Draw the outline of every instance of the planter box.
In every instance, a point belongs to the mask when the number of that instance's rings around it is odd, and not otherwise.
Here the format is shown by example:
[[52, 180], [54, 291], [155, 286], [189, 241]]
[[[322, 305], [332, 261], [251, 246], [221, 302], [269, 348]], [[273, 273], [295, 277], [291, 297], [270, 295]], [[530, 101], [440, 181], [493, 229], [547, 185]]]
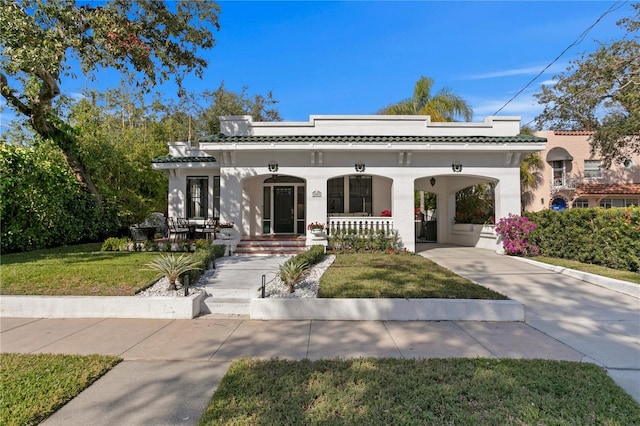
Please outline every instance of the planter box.
[[7, 317], [52, 318], [142, 318], [165, 319], [190, 319], [199, 315], [203, 292], [185, 297], [147, 297], [125, 296], [12, 296], [8, 295], [0, 296], [0, 316]]
[[461, 224], [453, 224], [451, 232], [451, 238], [450, 242], [457, 245], [490, 249], [494, 250], [498, 249], [497, 244], [496, 235], [494, 231], [494, 225], [482, 224]]
[[414, 320], [425, 321], [438, 321], [442, 320], [463, 321], [524, 321], [524, 304], [511, 300], [475, 300], [435, 299], [325, 299], [309, 298], [291, 299], [269, 298], [257, 298], [250, 301], [250, 318], [258, 320], [343, 320], [410, 321]]

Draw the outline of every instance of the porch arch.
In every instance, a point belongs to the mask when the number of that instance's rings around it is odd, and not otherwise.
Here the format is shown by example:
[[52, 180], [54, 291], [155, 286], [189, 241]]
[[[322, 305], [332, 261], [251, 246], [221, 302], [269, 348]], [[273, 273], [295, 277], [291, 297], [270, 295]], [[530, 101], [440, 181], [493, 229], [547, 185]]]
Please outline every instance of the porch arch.
[[306, 179], [298, 176], [290, 175], [261, 174], [255, 176], [247, 177], [242, 180], [242, 225], [243, 235], [248, 236], [283, 234], [301, 235], [305, 233], [305, 225], [307, 213], [306, 202]]
[[327, 206], [327, 216], [380, 216], [383, 211], [393, 212], [393, 200], [392, 195], [393, 179], [383, 175], [363, 173], [365, 174], [346, 174], [329, 177], [326, 182]]

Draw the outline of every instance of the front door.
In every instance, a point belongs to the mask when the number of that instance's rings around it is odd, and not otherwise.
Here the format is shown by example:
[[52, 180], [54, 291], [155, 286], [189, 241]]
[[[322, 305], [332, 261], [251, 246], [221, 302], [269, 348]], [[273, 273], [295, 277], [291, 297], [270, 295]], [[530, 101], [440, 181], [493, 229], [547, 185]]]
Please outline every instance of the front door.
[[294, 233], [294, 226], [295, 222], [294, 211], [294, 186], [274, 186], [274, 233]]

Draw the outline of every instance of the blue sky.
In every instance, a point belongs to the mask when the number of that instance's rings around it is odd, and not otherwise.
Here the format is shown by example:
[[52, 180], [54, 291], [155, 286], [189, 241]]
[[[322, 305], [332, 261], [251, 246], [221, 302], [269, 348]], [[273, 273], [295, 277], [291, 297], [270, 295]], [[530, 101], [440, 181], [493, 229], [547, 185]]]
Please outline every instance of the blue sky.
[[[553, 75], [564, 70], [570, 61], [597, 49], [596, 40], [606, 42], [621, 38], [625, 32], [615, 24], [620, 18], [632, 15], [631, 3], [608, 1], [496, 1], [425, 1], [395, 2], [373, 1], [321, 2], [221, 1], [221, 26], [214, 49], [203, 53], [210, 63], [203, 80], [193, 77], [186, 79], [185, 88], [196, 93], [206, 89], [215, 90], [223, 79], [228, 90], [238, 91], [246, 85], [250, 94], [264, 94], [271, 90], [278, 101], [278, 109], [285, 120], [306, 121], [311, 114], [372, 114], [382, 107], [410, 96], [419, 76], [433, 77], [436, 91], [446, 86], [465, 99], [474, 110], [474, 122], [494, 113], [569, 46], [608, 9], [615, 4], [616, 10], [602, 18], [580, 43], [572, 47], [526, 90], [501, 111], [500, 115], [521, 115], [523, 125], [529, 122], [543, 109], [532, 96], [544, 82], [548, 85]], [[66, 93], [80, 93], [87, 83], [81, 79], [63, 84]], [[103, 74], [94, 85], [99, 91], [118, 84]], [[156, 88], [171, 97], [176, 91], [172, 84]]]

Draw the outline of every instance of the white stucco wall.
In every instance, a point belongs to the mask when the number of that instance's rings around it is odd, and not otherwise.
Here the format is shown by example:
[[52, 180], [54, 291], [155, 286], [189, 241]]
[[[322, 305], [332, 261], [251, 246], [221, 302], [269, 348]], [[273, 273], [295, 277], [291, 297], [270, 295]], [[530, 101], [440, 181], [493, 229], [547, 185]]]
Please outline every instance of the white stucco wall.
[[[321, 136], [310, 142], [266, 143], [251, 139], [240, 143], [226, 143], [222, 140], [200, 143], [197, 149], [182, 143], [170, 144], [171, 156], [213, 156], [218, 163], [157, 165], [156, 169], [166, 169], [169, 176], [169, 215], [183, 216], [186, 197], [186, 176], [213, 176], [219, 173], [221, 180], [221, 221], [238, 223], [238, 231], [247, 236], [260, 234], [262, 230], [262, 190], [264, 179], [273, 174], [268, 168], [270, 161], [278, 164], [277, 174], [298, 177], [306, 181], [306, 222], [327, 222], [327, 179], [344, 175], [347, 187], [349, 175], [357, 175], [354, 165], [360, 162], [367, 168], [362, 174], [373, 176], [373, 196], [372, 215], [377, 216], [384, 209], [392, 210], [394, 224], [408, 250], [415, 251], [414, 190], [423, 190], [435, 193], [438, 198], [438, 242], [469, 245], [468, 235], [452, 232], [456, 191], [471, 185], [490, 182], [495, 184], [495, 205], [496, 219], [520, 212], [519, 164], [521, 156], [544, 148], [544, 142], [522, 142], [515, 138], [507, 142], [465, 143], [454, 139], [465, 136], [494, 136], [513, 137], [519, 134], [519, 117], [490, 117], [477, 123], [432, 123], [428, 117], [414, 116], [311, 116], [308, 122], [253, 123], [250, 117], [221, 117], [221, 129], [226, 135], [249, 136]], [[322, 135], [450, 136], [431, 143], [391, 142], [387, 143], [349, 142], [323, 142]], [[451, 169], [454, 162], [463, 165], [459, 173]], [[431, 177], [437, 178], [434, 187], [428, 182]]]

